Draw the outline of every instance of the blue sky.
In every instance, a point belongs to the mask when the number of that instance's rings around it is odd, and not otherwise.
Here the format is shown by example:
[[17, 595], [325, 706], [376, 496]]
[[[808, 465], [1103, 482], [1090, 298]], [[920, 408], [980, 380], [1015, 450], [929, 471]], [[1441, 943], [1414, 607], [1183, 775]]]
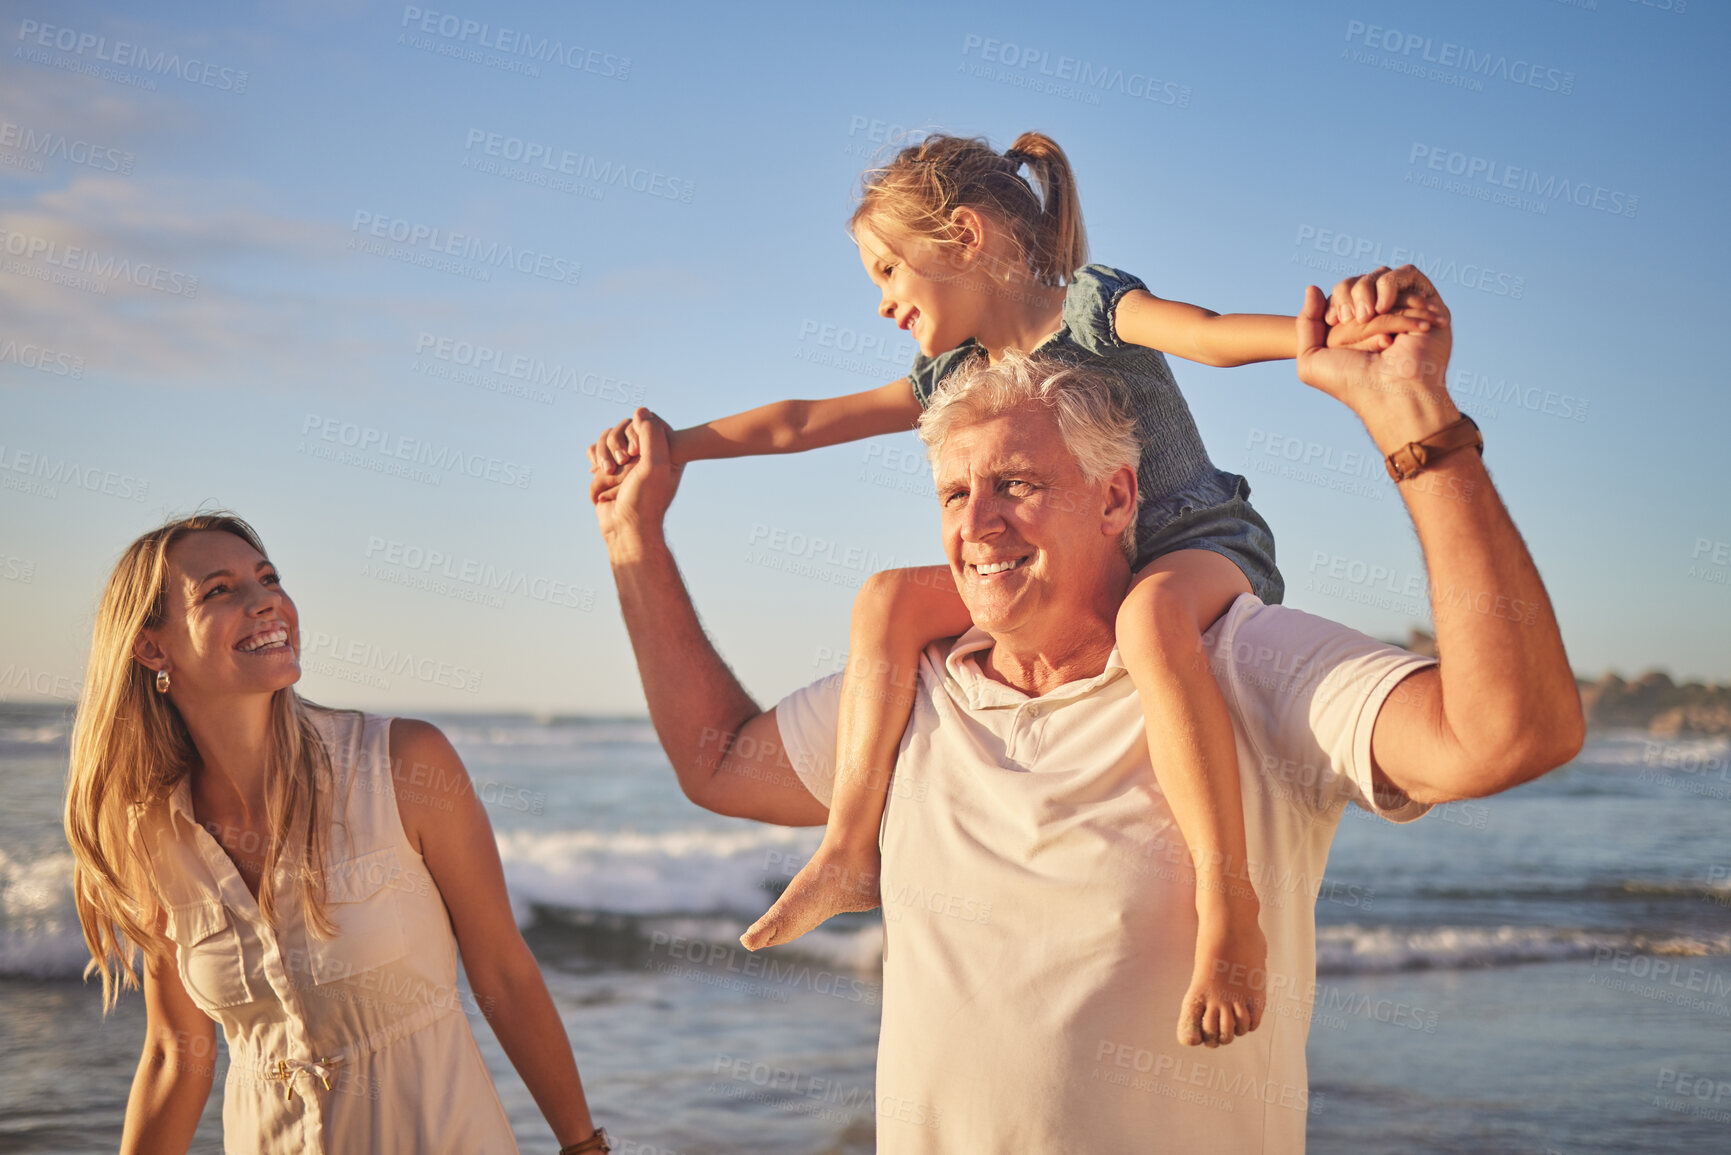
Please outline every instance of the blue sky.
[[[0, 698], [64, 697], [80, 676], [95, 597], [119, 549], [166, 514], [217, 502], [258, 525], [301, 605], [309, 695], [328, 702], [392, 708], [637, 712], [642, 700], [586, 492], [585, 444], [639, 402], [684, 425], [783, 397], [849, 393], [901, 376], [913, 348], [884, 320], [843, 228], [859, 173], [897, 127], [985, 134], [1000, 148], [1031, 127], [1057, 138], [1077, 170], [1094, 259], [1137, 273], [1157, 293], [1225, 311], [1294, 311], [1304, 290], [1381, 260], [1418, 259], [1457, 317], [1453, 387], [1486, 432], [1488, 463], [1554, 594], [1575, 668], [1731, 679], [1731, 533], [1721, 346], [1727, 162], [1726, 17], [1715, 6], [1629, 0], [1378, 3], [927, 7], [602, 6], [463, 4], [126, 5], [0, 4]], [[694, 465], [670, 521], [674, 545], [706, 623], [749, 687], [767, 701], [836, 667], [853, 593], [870, 564], [939, 561], [936, 514], [910, 434], [803, 456]], [[1291, 603], [1391, 638], [1422, 622], [1421, 560], [1404, 514], [1354, 416], [1296, 381], [1289, 362], [1223, 371], [1173, 362], [1217, 465], [1247, 474], [1276, 536]]]

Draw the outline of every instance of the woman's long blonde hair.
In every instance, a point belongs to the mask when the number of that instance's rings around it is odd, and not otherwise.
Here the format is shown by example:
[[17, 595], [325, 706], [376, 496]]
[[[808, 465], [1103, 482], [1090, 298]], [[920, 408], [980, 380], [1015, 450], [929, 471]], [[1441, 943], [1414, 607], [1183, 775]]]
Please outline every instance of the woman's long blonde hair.
[[[87, 669], [73, 729], [65, 815], [65, 829], [74, 857], [74, 899], [91, 959], [85, 971], [102, 975], [105, 1012], [123, 988], [140, 986], [133, 968], [139, 947], [160, 944], [156, 924], [164, 905], [145, 848], [133, 837], [134, 822], [147, 807], [163, 805], [199, 757], [177, 707], [153, 689], [153, 672], [134, 659], [133, 646], [143, 631], [162, 625], [166, 616], [167, 553], [177, 540], [200, 531], [227, 532], [265, 554], [257, 533], [239, 517], [221, 511], [172, 520], [132, 542], [115, 566], [98, 607]], [[273, 693], [265, 778], [269, 834], [259, 894], [261, 913], [273, 923], [278, 909], [273, 880], [284, 853], [299, 840], [300, 855], [291, 858], [313, 926], [324, 934], [335, 933], [324, 908], [323, 852], [328, 836], [329, 755], [313, 724], [307, 704], [288, 686]]]
[[[1087, 261], [1087, 242], [1075, 180], [1066, 155], [1051, 137], [1032, 131], [1022, 133], [1004, 153], [996, 152], [985, 139], [934, 133], [899, 150], [893, 159], [862, 174], [859, 202], [848, 223], [850, 235], [863, 223], [884, 232], [929, 240], [943, 249], [959, 244], [962, 232], [955, 211], [965, 207], [985, 215], [1007, 232], [1016, 255], [1034, 281], [1050, 287], [1064, 286]], [[1019, 175], [1025, 166], [1032, 180]]]

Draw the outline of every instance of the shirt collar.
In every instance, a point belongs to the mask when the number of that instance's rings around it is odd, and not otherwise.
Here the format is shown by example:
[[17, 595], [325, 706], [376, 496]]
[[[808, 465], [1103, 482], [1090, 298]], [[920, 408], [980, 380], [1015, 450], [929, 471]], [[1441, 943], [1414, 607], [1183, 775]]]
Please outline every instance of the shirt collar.
[[167, 804], [171, 821], [176, 818], [183, 819], [190, 827], [197, 828], [198, 824], [193, 811], [190, 788], [191, 774], [182, 775], [168, 797]]
[[996, 641], [986, 632], [975, 625], [956, 640], [945, 659], [945, 665], [951, 680], [972, 709], [1014, 708], [1034, 700], [1057, 701], [1084, 696], [1127, 673], [1116, 645], [1110, 651], [1103, 671], [1097, 675], [1065, 683], [1038, 697], [1028, 695], [988, 676], [981, 667], [979, 656], [992, 648]]

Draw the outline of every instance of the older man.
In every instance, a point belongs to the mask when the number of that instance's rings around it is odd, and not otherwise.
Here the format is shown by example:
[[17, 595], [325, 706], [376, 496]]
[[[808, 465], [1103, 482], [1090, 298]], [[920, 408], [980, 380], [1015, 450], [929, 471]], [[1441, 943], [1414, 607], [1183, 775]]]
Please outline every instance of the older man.
[[[1172, 1013], [1187, 985], [1196, 929], [1190, 865], [1151, 768], [1139, 702], [1113, 648], [1114, 616], [1130, 577], [1122, 540], [1137, 507], [1134, 442], [1109, 390], [1088, 374], [1013, 358], [972, 378], [921, 422], [934, 459], [946, 555], [976, 628], [927, 650], [882, 832], [885, 962], [877, 1093], [881, 1152], [1301, 1152], [1309, 1103], [1304, 1053], [1315, 967], [1313, 898], [1344, 803], [1406, 822], [1440, 801], [1490, 794], [1535, 777], [1573, 756], [1583, 736], [1578, 697], [1546, 593], [1444, 387], [1450, 335], [1446, 322], [1373, 354], [1324, 349], [1324, 298], [1311, 288], [1298, 324], [1299, 377], [1351, 406], [1407, 479], [1400, 486], [1427, 557], [1442, 664], [1429, 662], [1322, 619], [1243, 596], [1205, 637], [1234, 719], [1250, 859], [1228, 871], [1258, 889], [1269, 953], [1262, 1029], [1222, 1050], [1188, 1051], [1174, 1043]], [[677, 482], [658, 428], [639, 411], [642, 460], [599, 514], [655, 727], [688, 797], [713, 811], [784, 824], [823, 823], [831, 785], [840, 677], [820, 682], [760, 711], [704, 636], [661, 531]], [[1332, 308], [1356, 315], [1435, 291], [1411, 268], [1341, 283]]]

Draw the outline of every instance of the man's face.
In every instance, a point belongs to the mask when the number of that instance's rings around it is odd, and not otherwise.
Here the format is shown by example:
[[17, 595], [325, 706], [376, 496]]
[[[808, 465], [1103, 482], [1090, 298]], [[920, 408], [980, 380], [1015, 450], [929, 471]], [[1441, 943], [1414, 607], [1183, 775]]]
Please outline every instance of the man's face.
[[1029, 403], [986, 421], [953, 430], [946, 439], [935, 470], [946, 555], [959, 590], [976, 624], [998, 639], [1024, 630], [1045, 635], [1088, 613], [1107, 576], [1126, 565], [1117, 541], [1134, 513], [1134, 474], [1128, 467], [1101, 482], [1087, 482], [1066, 447], [1054, 416], [1043, 404]]

